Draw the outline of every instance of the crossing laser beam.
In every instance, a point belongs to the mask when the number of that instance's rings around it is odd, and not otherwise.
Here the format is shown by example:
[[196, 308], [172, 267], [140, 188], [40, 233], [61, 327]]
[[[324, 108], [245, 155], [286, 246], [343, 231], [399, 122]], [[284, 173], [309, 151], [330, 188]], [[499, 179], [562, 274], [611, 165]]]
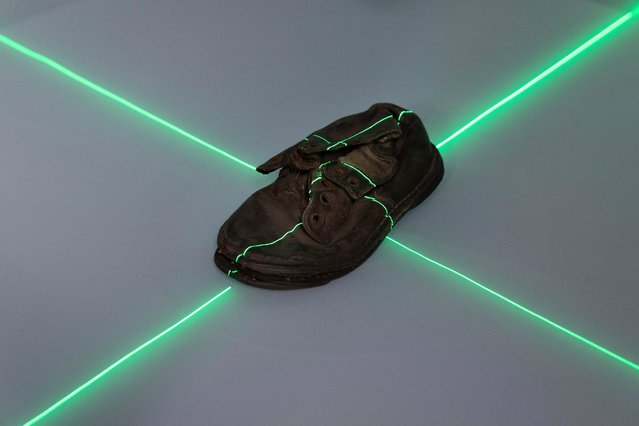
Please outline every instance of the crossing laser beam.
[[435, 145], [440, 148], [447, 144], [488, 116], [498, 109], [502, 107], [522, 94], [534, 86], [553, 73], [558, 69], [591, 47], [596, 43], [610, 34], [632, 18], [637, 12], [638, 8], [627, 13], [615, 21], [558, 61], [543, 71], [535, 77], [515, 91], [484, 111], [452, 134], [440, 142]]
[[[0, 33], [0, 42], [26, 56], [44, 64], [71, 79], [145, 117], [211, 150], [224, 157], [250, 169], [255, 170], [254, 166], [235, 156], [215, 146], [124, 98], [76, 73], [50, 58], [27, 47]], [[619, 18], [575, 49], [556, 62], [519, 88], [483, 112], [442, 141], [436, 144], [437, 148], [441, 148], [474, 126], [488, 116], [537, 84], [604, 38], [609, 35], [639, 13], [639, 5]]]
[[78, 74], [50, 58], [27, 47], [15, 41], [4, 35], [0, 34], [0, 42], [22, 54], [47, 66], [67, 77], [133, 111], [162, 126], [234, 162], [255, 171], [255, 166], [254, 166], [218, 147], [217, 147], [170, 122], [152, 113], [130, 101]]
[[[0, 43], [24, 55], [45, 65], [61, 74], [160, 125], [232, 161], [254, 171], [254, 166], [220, 148], [215, 146], [105, 88], [76, 73], [57, 62], [15, 41], [0, 33]], [[488, 116], [537, 84], [566, 64], [612, 33], [639, 13], [638, 6], [616, 20], [608, 26], [515, 91], [480, 114], [448, 137], [437, 144], [439, 149], [467, 131]], [[428, 257], [390, 237], [385, 238], [411, 253], [485, 291], [502, 301], [530, 315], [552, 327], [603, 353], [627, 366], [639, 371], [638, 365], [611, 351], [506, 297], [471, 278], [447, 266]], [[29, 426], [36, 423], [116, 368], [137, 353], [177, 328], [229, 290], [228, 287], [169, 328], [141, 345], [127, 354], [25, 424]]]
[[392, 238], [387, 236], [386, 239], [412, 254], [428, 262], [433, 265], [453, 274], [504, 302], [558, 330], [612, 358], [639, 372], [639, 365], [617, 354], [565, 327], [560, 325], [544, 316], [535, 312], [528, 308], [488, 287], [460, 272], [433, 259], [428, 257], [414, 249]]
[[64, 404], [73, 398], [106, 375], [115, 369], [129, 359], [144, 349], [179, 327], [204, 309], [231, 289], [229, 286], [174, 324], [117, 360], [92, 378], [55, 403], [32, 419], [25, 423], [24, 426], [31, 426], [43, 419]]

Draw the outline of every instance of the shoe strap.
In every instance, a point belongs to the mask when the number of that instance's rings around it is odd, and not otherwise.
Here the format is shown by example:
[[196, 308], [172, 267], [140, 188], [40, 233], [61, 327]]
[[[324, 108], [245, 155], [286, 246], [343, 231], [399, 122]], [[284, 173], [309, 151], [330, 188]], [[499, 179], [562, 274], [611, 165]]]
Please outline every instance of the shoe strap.
[[299, 142], [276, 155], [257, 167], [258, 172], [266, 174], [283, 167], [304, 171], [313, 169], [323, 162], [336, 159], [346, 148], [361, 145], [382, 145], [398, 139], [402, 133], [399, 123], [401, 117], [407, 110], [396, 105], [385, 103], [379, 103], [371, 106], [368, 110], [341, 118], [326, 126], [312, 133]]

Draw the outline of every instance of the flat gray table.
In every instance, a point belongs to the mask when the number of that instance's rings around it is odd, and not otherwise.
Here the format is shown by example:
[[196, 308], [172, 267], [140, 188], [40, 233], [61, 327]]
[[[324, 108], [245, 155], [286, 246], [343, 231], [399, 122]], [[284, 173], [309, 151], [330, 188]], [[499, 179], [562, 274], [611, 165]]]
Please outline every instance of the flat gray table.
[[[240, 167], [152, 123], [7, 48], [0, 49], [0, 425], [27, 421], [139, 344], [157, 333], [230, 284], [233, 289], [185, 327], [154, 344], [46, 418], [44, 425], [166, 425], [189, 424], [254, 425], [634, 425], [639, 415], [639, 374], [386, 242], [360, 269], [328, 285], [304, 291], [272, 292], [236, 284], [211, 265], [215, 238], [220, 225], [249, 194], [272, 180]], [[377, 101], [390, 101], [415, 110], [424, 120], [434, 141], [441, 140], [626, 11], [631, 3], [577, 0], [428, 2], [367, 0], [339, 1], [60, 0], [44, 2], [11, 0], [0, 4], [0, 31], [255, 165], [337, 117], [364, 109]], [[636, 20], [508, 106], [442, 149], [448, 173], [436, 193], [393, 228], [392, 236], [632, 360], [639, 360], [639, 225], [639, 25]]]

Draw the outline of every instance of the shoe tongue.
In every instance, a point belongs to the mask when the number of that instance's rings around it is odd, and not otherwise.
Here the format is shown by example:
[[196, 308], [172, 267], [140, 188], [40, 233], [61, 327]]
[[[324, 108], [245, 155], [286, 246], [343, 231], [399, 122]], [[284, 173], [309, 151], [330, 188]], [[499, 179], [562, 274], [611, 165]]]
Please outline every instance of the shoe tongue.
[[311, 170], [318, 167], [320, 163], [320, 156], [315, 154], [313, 155], [304, 155], [296, 150], [292, 151], [289, 157], [289, 161], [288, 166], [295, 170], [306, 171]]

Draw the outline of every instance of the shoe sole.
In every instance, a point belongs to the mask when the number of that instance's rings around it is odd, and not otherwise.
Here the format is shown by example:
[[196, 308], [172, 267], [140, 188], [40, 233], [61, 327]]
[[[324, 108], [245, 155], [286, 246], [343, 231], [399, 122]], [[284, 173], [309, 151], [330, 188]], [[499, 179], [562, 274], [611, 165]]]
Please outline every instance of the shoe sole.
[[[232, 277], [248, 285], [260, 288], [275, 290], [289, 290], [316, 287], [325, 284], [350, 272], [358, 267], [372, 255], [388, 234], [378, 229], [388, 227], [386, 222], [382, 222], [378, 228], [377, 232], [379, 236], [369, 250], [365, 253], [350, 266], [346, 268], [321, 274], [311, 274], [292, 276], [269, 275], [253, 271], [247, 268], [241, 268], [237, 265], [232, 263], [217, 250], [214, 256], [214, 263], [223, 271], [237, 270]], [[389, 213], [396, 223], [410, 210], [423, 202], [436, 188], [442, 180], [444, 173], [443, 161], [437, 148], [433, 145], [434, 154], [428, 171], [416, 188], [404, 197]]]

